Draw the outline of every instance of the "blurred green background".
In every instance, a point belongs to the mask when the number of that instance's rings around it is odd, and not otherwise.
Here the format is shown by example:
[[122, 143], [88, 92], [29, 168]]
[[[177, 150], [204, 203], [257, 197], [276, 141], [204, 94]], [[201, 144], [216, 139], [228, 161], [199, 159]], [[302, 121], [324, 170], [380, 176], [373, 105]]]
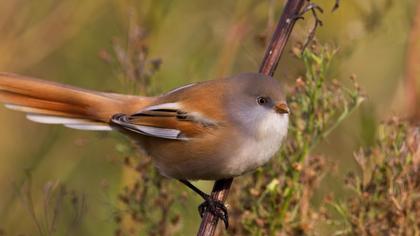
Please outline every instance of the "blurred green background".
[[[67, 0], [63, 1], [43, 0], [33, 0], [0, 1], [0, 70], [17, 73], [103, 91], [126, 92], [117, 68], [100, 58], [104, 51], [112, 52], [116, 41], [126, 47], [131, 25], [139, 25], [147, 34], [144, 40], [148, 47], [149, 57], [162, 59], [161, 68], [152, 79], [150, 92], [156, 94], [190, 82], [220, 78], [245, 71], [257, 71], [264, 52], [264, 42], [269, 38], [283, 6], [283, 1], [265, 0], [216, 1], [194, 0], [173, 1], [167, 0], [117, 1], [103, 0]], [[72, 130], [57, 126], [49, 126], [28, 122], [21, 113], [13, 112], [0, 107], [0, 235], [37, 235], [38, 230], [27, 204], [33, 204], [36, 214], [42, 214], [45, 207], [45, 195], [49, 186], [57, 182], [64, 184], [66, 188], [82, 196], [86, 203], [85, 214], [77, 228], [68, 235], [113, 235], [116, 228], [114, 213], [119, 204], [117, 197], [128, 180], [124, 177], [123, 162], [124, 155], [115, 147], [122, 137], [116, 134], [109, 134]], [[338, 168], [344, 171], [354, 168], [352, 153], [360, 147], [372, 143], [375, 123], [395, 114], [405, 116], [414, 109], [419, 109], [418, 97], [414, 105], [407, 102], [407, 94], [413, 91], [420, 91], [420, 81], [417, 73], [417, 86], [406, 86], [411, 49], [408, 45], [416, 12], [417, 1], [363, 0], [342, 1], [339, 11], [330, 13], [334, 0], [317, 0], [326, 12], [321, 17], [325, 25], [317, 30], [317, 41], [340, 48], [330, 78], [345, 81], [355, 73], [361, 86], [368, 96], [368, 102], [325, 141], [318, 150], [337, 162]], [[288, 87], [302, 71], [303, 65], [286, 50], [275, 76]], [[288, 45], [304, 41], [314, 21], [308, 14], [303, 21], [299, 21]], [[181, 235], [191, 234], [197, 229], [199, 221], [195, 206], [200, 201], [187, 191], [192, 203], [188, 214], [191, 218], [181, 231]], [[334, 190], [341, 180], [329, 179], [320, 188]], [[32, 180], [30, 186], [33, 202], [28, 203], [22, 186], [28, 186], [28, 180]], [[62, 211], [63, 222], [72, 222], [71, 214]], [[209, 190], [209, 183], [200, 183], [202, 188]]]

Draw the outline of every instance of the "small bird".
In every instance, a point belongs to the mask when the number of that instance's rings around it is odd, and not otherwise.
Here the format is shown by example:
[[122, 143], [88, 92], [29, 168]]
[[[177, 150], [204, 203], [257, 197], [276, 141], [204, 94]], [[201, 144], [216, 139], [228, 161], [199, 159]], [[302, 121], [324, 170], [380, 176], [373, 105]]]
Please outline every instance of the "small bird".
[[227, 211], [223, 203], [211, 199], [208, 195], [191, 184], [188, 180], [217, 180], [234, 177], [252, 171], [268, 162], [279, 149], [283, 140], [287, 134], [289, 110], [279, 82], [271, 77], [256, 73], [243, 73], [229, 78], [193, 83], [174, 89], [157, 97], [145, 97], [93, 91], [56, 83], [8, 73], [0, 73], [0, 100], [7, 108], [27, 113], [26, 117], [31, 121], [48, 124], [61, 124], [66, 127], [83, 130], [107, 131], [116, 130], [126, 134], [136, 142], [146, 154], [150, 156], [160, 173], [164, 176], [179, 180], [201, 196], [204, 200], [199, 209], [201, 216], [207, 209], [228, 224]]

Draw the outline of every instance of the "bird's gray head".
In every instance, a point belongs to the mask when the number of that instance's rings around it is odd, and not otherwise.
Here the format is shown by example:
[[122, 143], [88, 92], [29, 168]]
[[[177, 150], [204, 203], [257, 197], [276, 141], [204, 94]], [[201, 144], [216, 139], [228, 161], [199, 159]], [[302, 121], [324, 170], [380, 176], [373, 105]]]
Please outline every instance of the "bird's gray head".
[[265, 133], [266, 132], [272, 133], [268, 129], [276, 130], [280, 127], [287, 130], [289, 108], [287, 106], [283, 92], [280, 84], [278, 81], [271, 77], [256, 73], [243, 73], [229, 79], [230, 87], [232, 90], [227, 97], [229, 109], [232, 113], [232, 118], [243, 125], [256, 131]]

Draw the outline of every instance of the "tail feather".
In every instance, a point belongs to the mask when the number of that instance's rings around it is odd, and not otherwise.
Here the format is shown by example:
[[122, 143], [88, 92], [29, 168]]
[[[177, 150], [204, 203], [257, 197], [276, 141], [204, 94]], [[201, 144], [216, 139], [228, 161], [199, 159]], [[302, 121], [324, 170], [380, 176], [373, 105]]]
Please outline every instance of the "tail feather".
[[[64, 115], [79, 117], [87, 116], [87, 111], [84, 110], [82, 106], [64, 103], [48, 100], [36, 98], [0, 90], [0, 101], [9, 105], [9, 107], [13, 107], [13, 105], [17, 105], [22, 107], [31, 112], [31, 108], [41, 110], [46, 114], [55, 113], [60, 113]], [[33, 112], [38, 113], [36, 110], [33, 110]]]
[[[76, 118], [74, 114], [67, 113], [63, 112], [55, 111], [44, 109], [37, 108], [19, 105], [15, 105], [10, 103], [6, 103], [4, 99], [3, 102], [5, 102], [5, 107], [11, 110], [13, 110], [27, 113], [32, 114], [47, 115], [51, 115], [63, 117], [74, 117]], [[1, 92], [0, 90], [0, 101], [2, 101]]]
[[151, 102], [152, 98], [97, 92], [52, 82], [35, 79], [12, 74], [0, 73], [0, 102], [5, 103], [7, 108], [28, 113], [28, 119], [37, 122], [44, 123], [63, 124], [68, 127], [79, 129], [110, 130], [107, 124], [113, 115], [117, 113], [131, 114], [139, 110]]
[[101, 122], [97, 122], [85, 119], [76, 118], [72, 118], [61, 116], [42, 115], [36, 114], [29, 114], [25, 117], [30, 120], [34, 122], [46, 124], [61, 124], [69, 128], [84, 130], [108, 131], [112, 130], [110, 126], [108, 124]]

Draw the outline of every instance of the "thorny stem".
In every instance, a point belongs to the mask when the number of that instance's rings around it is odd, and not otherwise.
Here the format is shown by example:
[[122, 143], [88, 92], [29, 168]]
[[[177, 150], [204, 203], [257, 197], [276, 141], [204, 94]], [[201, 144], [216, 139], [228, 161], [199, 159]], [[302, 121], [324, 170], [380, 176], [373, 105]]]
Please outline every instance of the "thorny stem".
[[[286, 4], [270, 43], [267, 48], [259, 72], [265, 75], [273, 76], [290, 35], [299, 14], [304, 6], [305, 0], [289, 0]], [[218, 218], [209, 212], [205, 212], [197, 235], [200, 236], [210, 236], [214, 235], [217, 226]], [[229, 190], [233, 180], [233, 178], [229, 179], [225, 179], [216, 181], [211, 194], [212, 199], [224, 202], [228, 195]]]

